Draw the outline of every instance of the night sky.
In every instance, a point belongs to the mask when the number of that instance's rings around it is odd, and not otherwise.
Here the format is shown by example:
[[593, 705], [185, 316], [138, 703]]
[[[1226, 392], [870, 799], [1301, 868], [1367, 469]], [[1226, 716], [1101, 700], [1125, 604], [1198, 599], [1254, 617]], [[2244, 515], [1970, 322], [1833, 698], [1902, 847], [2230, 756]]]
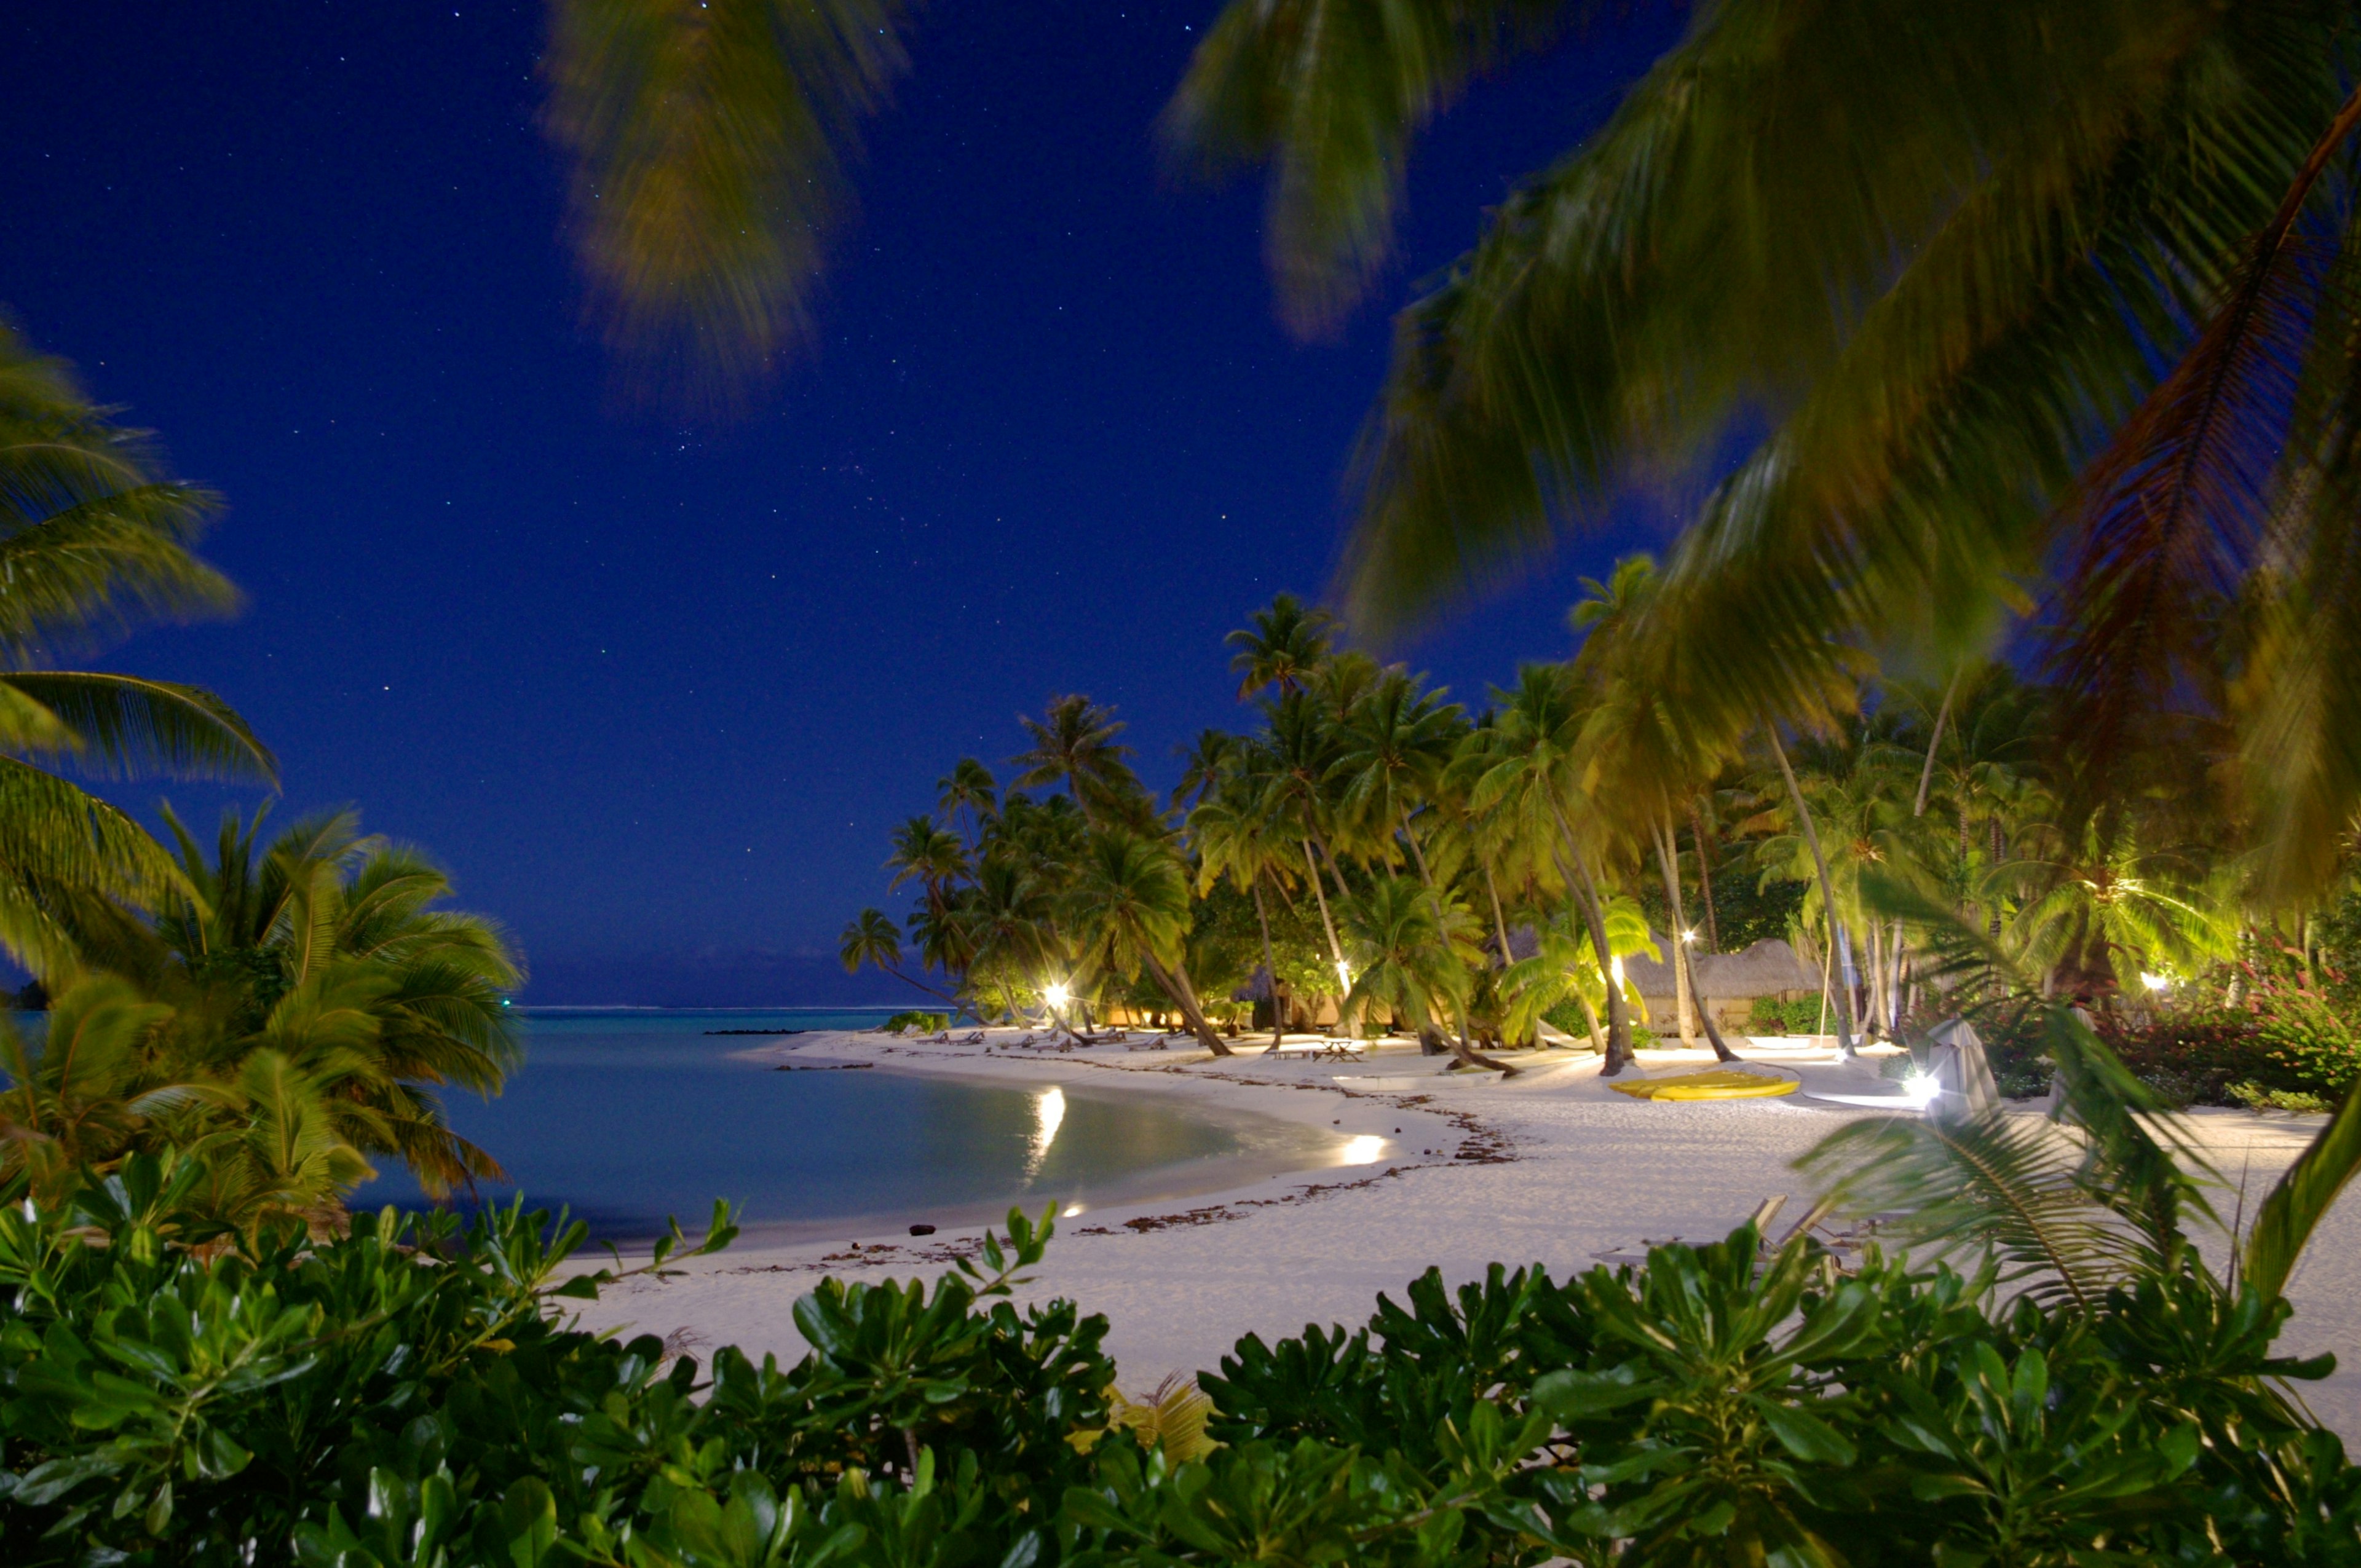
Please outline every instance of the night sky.
[[[682, 425], [633, 402], [593, 332], [557, 232], [563, 173], [537, 126], [535, 5], [84, 4], [18, 7], [0, 28], [0, 299], [36, 345], [77, 362], [94, 394], [160, 434], [179, 473], [223, 490], [230, 508], [206, 551], [250, 596], [236, 622], [147, 632], [95, 663], [214, 687], [242, 711], [284, 762], [283, 816], [350, 801], [372, 828], [423, 845], [457, 876], [465, 904], [507, 921], [533, 969], [527, 1002], [743, 1004], [895, 998], [893, 981], [836, 970], [833, 936], [860, 905], [884, 902], [885, 834], [963, 751], [997, 763], [1018, 747], [1014, 715], [1074, 688], [1117, 706], [1151, 783], [1170, 780], [1173, 749], [1207, 724], [1242, 724], [1220, 637], [1279, 588], [1319, 594], [1338, 548], [1338, 475], [1384, 366], [1385, 314], [1474, 238], [1481, 207], [1598, 122], [1676, 24], [1660, 17], [1574, 39], [1479, 86], [1418, 153], [1401, 267], [1337, 342], [1298, 345], [1277, 325], [1260, 261], [1259, 192], [1250, 180], [1213, 192], [1161, 177], [1150, 129], [1213, 5], [946, 3], [923, 16], [895, 106], [872, 126], [858, 212], [835, 246], [816, 354], [732, 423]], [[1651, 531], [1639, 521], [1565, 554], [1555, 573], [1395, 652], [1472, 699], [1524, 658], [1561, 655], [1573, 586]], [[242, 793], [146, 781], [104, 790], [144, 813], [166, 796], [203, 828]]]

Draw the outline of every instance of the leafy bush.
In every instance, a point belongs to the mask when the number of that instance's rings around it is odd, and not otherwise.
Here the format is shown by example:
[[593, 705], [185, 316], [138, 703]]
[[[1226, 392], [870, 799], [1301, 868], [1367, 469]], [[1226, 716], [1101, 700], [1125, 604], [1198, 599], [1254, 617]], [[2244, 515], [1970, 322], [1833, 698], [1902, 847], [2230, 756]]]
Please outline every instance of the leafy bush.
[[1763, 1035], [1809, 1034], [1817, 1033], [1826, 1017], [1821, 998], [1787, 999], [1767, 996], [1754, 998], [1750, 1010], [1750, 1032]]
[[1577, 1002], [1570, 999], [1555, 1004], [1543, 1013], [1543, 1019], [1559, 1030], [1579, 1041], [1587, 1041], [1589, 1037], [1589, 1024]]
[[2257, 1092], [2301, 1094], [2325, 1101], [2340, 1097], [2361, 1075], [2361, 1038], [2324, 999], [2305, 992], [2282, 990], [2252, 1007], [2220, 1006], [2146, 1016], [2108, 1014], [2094, 1020], [2097, 1031], [2135, 1074], [2179, 1103], [2229, 1104], [2246, 1102], [2232, 1087], [2242, 1084]]
[[2234, 1082], [2227, 1085], [2225, 1092], [2233, 1102], [2258, 1111], [2276, 1110], [2294, 1113], [2326, 1113], [2334, 1108], [2326, 1098], [2306, 1092], [2267, 1089], [2248, 1082]]
[[1995, 1302], [1992, 1281], [1868, 1255], [1850, 1271], [1807, 1239], [1766, 1254], [1751, 1226], [1715, 1245], [1655, 1247], [1643, 1268], [1597, 1269], [1560, 1285], [1541, 1269], [1501, 1269], [1453, 1293], [1432, 1269], [1356, 1333], [1314, 1328], [1271, 1346], [1250, 1335], [1202, 1384], [1213, 1413], [1168, 1389], [1152, 1408], [1114, 1401], [1102, 1320], [1060, 1300], [1019, 1310], [1006, 1296], [1049, 1238], [1012, 1214], [1010, 1244], [935, 1283], [823, 1284], [794, 1308], [811, 1354], [789, 1368], [722, 1349], [707, 1368], [645, 1336], [623, 1344], [574, 1329], [561, 1310], [618, 1275], [561, 1276], [581, 1230], [509, 1206], [461, 1231], [448, 1218], [361, 1217], [346, 1238], [310, 1244], [291, 1233], [220, 1252], [173, 1218], [186, 1169], [141, 1156], [60, 1212], [0, 1211], [0, 1555], [12, 1564], [298, 1562], [325, 1567], [593, 1564], [658, 1568], [834, 1563], [854, 1568], [1363, 1563], [1456, 1568], [1540, 1563], [2354, 1562], [2361, 1548], [2361, 1475], [2268, 1381], [2326, 1372], [2269, 1354], [2287, 1309], [2186, 1274], [2122, 1288], [2081, 1317]]
[[937, 1033], [948, 1029], [950, 1020], [949, 1014], [939, 1012], [912, 1010], [895, 1014], [887, 1018], [882, 1027], [885, 1033], [904, 1034], [914, 1030], [921, 1034]]

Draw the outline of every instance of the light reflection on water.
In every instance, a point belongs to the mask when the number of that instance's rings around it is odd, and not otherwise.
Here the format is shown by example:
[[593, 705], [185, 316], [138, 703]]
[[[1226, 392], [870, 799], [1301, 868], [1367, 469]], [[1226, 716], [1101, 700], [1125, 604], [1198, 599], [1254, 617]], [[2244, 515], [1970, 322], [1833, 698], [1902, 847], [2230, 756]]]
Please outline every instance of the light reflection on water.
[[[864, 1027], [875, 1014], [537, 1013], [529, 1019], [527, 1066], [496, 1102], [453, 1095], [446, 1102], [455, 1129], [492, 1151], [534, 1206], [569, 1205], [601, 1239], [627, 1240], [659, 1234], [668, 1214], [697, 1231], [719, 1196], [737, 1202], [752, 1236], [781, 1239], [848, 1234], [852, 1218], [956, 1224], [997, 1218], [1011, 1202], [1074, 1208], [1204, 1192], [1288, 1169], [1352, 1162], [1358, 1143], [1274, 1119], [1177, 1108], [1159, 1098], [1076, 1086], [1031, 1088], [871, 1070], [781, 1072], [731, 1055], [763, 1043], [760, 1037], [707, 1036], [706, 1029]], [[355, 1206], [420, 1201], [414, 1183], [392, 1169], [355, 1195]], [[505, 1200], [516, 1188], [487, 1186], [481, 1197]]]

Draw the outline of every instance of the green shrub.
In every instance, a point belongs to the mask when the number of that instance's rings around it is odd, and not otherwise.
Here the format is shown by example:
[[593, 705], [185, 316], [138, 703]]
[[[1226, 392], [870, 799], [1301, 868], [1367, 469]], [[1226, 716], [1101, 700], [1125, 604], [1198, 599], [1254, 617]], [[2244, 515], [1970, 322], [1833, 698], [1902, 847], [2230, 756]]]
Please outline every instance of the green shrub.
[[2287, 1309], [2190, 1273], [2117, 1290], [2079, 1317], [1995, 1300], [1993, 1283], [1869, 1254], [1847, 1268], [1806, 1238], [1767, 1254], [1751, 1226], [1713, 1245], [1654, 1247], [1644, 1265], [1554, 1281], [1544, 1270], [1500, 1268], [1455, 1291], [1432, 1269], [1356, 1332], [1316, 1328], [1270, 1345], [1250, 1335], [1202, 1384], [1213, 1401], [1208, 1453], [1181, 1405], [1170, 1423], [1113, 1400], [1104, 1321], [1060, 1299], [1018, 1310], [1006, 1294], [1049, 1238], [1011, 1215], [1012, 1238], [935, 1283], [822, 1284], [793, 1310], [811, 1353], [790, 1367], [720, 1349], [707, 1367], [645, 1336], [623, 1343], [577, 1331], [563, 1313], [605, 1281], [562, 1274], [581, 1229], [508, 1206], [474, 1222], [364, 1215], [342, 1240], [285, 1237], [220, 1255], [172, 1218], [182, 1169], [141, 1156], [60, 1213], [0, 1210], [0, 1558], [14, 1565], [298, 1563], [311, 1565], [948, 1568], [1156, 1568], [1245, 1563], [1474, 1568], [1532, 1563], [2236, 1562], [2351, 1563], [2361, 1551], [2361, 1472], [2276, 1386], [2328, 1370], [2271, 1355]]
[[1750, 1012], [1750, 1032], [1760, 1035], [1812, 1034], [1818, 1032], [1825, 1019], [1821, 998], [1786, 999], [1761, 995], [1752, 1002]]
[[1545, 1011], [1542, 1016], [1552, 1025], [1579, 1041], [1587, 1041], [1589, 1037], [1589, 1024], [1577, 1002], [1568, 999]]
[[2178, 1103], [2228, 1104], [2247, 1102], [2232, 1092], [2232, 1085], [2246, 1085], [2257, 1091], [2300, 1094], [2325, 1101], [2340, 1098], [2361, 1075], [2361, 1039], [2325, 1001], [2298, 993], [2282, 993], [2268, 1000], [2268, 1010], [2224, 1006], [2152, 1015], [2103, 1014], [2094, 1021], [2097, 1032], [2136, 1074]]
[[950, 1020], [949, 1014], [938, 1012], [914, 1010], [898, 1013], [889, 1017], [882, 1026], [884, 1032], [897, 1034], [907, 1033], [914, 1030], [921, 1034], [938, 1033], [948, 1029]]
[[2267, 1089], [2250, 1082], [2233, 1082], [2226, 1086], [2226, 1095], [2232, 1102], [2257, 1111], [2273, 1110], [2295, 1113], [2323, 1113], [2333, 1111], [2334, 1105], [2329, 1100], [2319, 1095], [2301, 1091]]

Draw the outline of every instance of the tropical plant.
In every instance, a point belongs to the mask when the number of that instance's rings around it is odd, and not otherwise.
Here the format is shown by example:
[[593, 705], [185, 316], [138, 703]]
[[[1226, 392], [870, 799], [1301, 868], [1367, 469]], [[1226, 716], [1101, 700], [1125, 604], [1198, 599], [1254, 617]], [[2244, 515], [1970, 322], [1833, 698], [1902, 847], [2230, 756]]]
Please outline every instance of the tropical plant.
[[[296, 1082], [311, 1085], [337, 1136], [363, 1154], [399, 1157], [433, 1195], [501, 1172], [489, 1155], [450, 1130], [437, 1097], [446, 1088], [493, 1096], [522, 1060], [522, 1042], [507, 998], [524, 974], [500, 926], [485, 917], [438, 907], [453, 893], [450, 878], [414, 850], [362, 834], [356, 813], [328, 812], [296, 822], [257, 850], [263, 817], [227, 812], [210, 853], [167, 811], [178, 848], [178, 887], [152, 925], [88, 912], [74, 938], [89, 965], [123, 977], [170, 1010], [153, 1051], [183, 1077], [242, 1088], [253, 1104], [283, 1103]], [[266, 1050], [284, 1058], [284, 1070], [267, 1086], [246, 1076], [250, 1058]]]
[[128, 675], [49, 669], [58, 654], [87, 649], [148, 623], [219, 617], [236, 608], [236, 591], [192, 551], [218, 501], [207, 490], [170, 479], [145, 433], [124, 428], [85, 395], [62, 363], [38, 356], [0, 320], [0, 951], [60, 990], [78, 969], [71, 930], [81, 911], [95, 904], [151, 910], [177, 883], [171, 859], [125, 813], [38, 764], [61, 762], [87, 774], [120, 778], [149, 773], [276, 783], [276, 761], [223, 700], [202, 688]]
[[1232, 630], [1224, 640], [1234, 651], [1230, 669], [1241, 677], [1237, 696], [1241, 703], [1268, 689], [1279, 698], [1302, 689], [1311, 673], [1327, 658], [1335, 632], [1333, 617], [1323, 609], [1308, 605], [1292, 594], [1280, 593], [1267, 609], [1253, 613], [1248, 627]]
[[1200, 1043], [1218, 1058], [1233, 1053], [1205, 1016], [1185, 964], [1184, 944], [1189, 927], [1189, 892], [1185, 872], [1168, 846], [1115, 828], [1093, 832], [1071, 890], [1066, 919], [1076, 938], [1077, 955], [1084, 968], [1129, 980], [1144, 968], [1179, 1009]]
[[[2361, 785], [2354, 735], [2349, 546], [2347, 333], [2354, 24], [2348, 6], [2299, 4], [2257, 11], [2099, 1], [1880, 12], [1752, 1], [1702, 8], [1600, 130], [1491, 214], [1478, 246], [1400, 317], [1389, 381], [1366, 443], [1349, 576], [1356, 621], [1377, 630], [1531, 561], [1638, 474], [1711, 466], [1740, 432], [1763, 433], [1682, 540], [1675, 569], [1685, 657], [1722, 675], [1704, 689], [1730, 722], [1815, 722], [1831, 648], [1867, 643], [1955, 661], [2028, 608], [2018, 585], [2055, 564], [2038, 633], [2077, 749], [2066, 792], [2077, 819], [2114, 810], [2125, 772], [2183, 755], [2191, 734], [2235, 728], [2236, 803], [2254, 817], [2267, 883], [2283, 898], [2322, 889]], [[1238, 1], [1206, 36], [1168, 122], [1181, 146], [1215, 160], [1269, 160], [1279, 279], [1308, 319], [1328, 319], [1365, 288], [1384, 248], [1409, 138], [1481, 68], [1578, 8], [1548, 4], [1403, 6], [1383, 26], [1313, 27], [1313, 8]]]
[[1128, 766], [1129, 748], [1115, 740], [1126, 726], [1109, 710], [1077, 694], [1052, 697], [1041, 720], [1020, 715], [1018, 721], [1032, 744], [1013, 764], [1020, 770], [1015, 783], [1023, 787], [1063, 785], [1086, 819], [1093, 822], [1121, 821], [1136, 828], [1145, 797]]
[[1420, 1031], [1450, 1025], [1444, 1036], [1458, 1063], [1513, 1073], [1514, 1069], [1474, 1052], [1469, 1043], [1468, 1014], [1472, 969], [1481, 962], [1476, 917], [1461, 905], [1446, 902], [1414, 878], [1379, 874], [1366, 892], [1346, 903], [1343, 914], [1355, 980], [1342, 1004], [1347, 1019], [1379, 1007]]
[[315, 1242], [280, 1230], [220, 1245], [183, 1209], [191, 1166], [144, 1155], [62, 1209], [0, 1210], [0, 1539], [27, 1568], [122, 1556], [483, 1567], [563, 1562], [693, 1568], [827, 1561], [858, 1568], [1055, 1560], [1137, 1568], [1178, 1563], [1370, 1563], [1396, 1568], [1559, 1560], [1580, 1565], [1748, 1562], [2349, 1562], [2361, 1545], [2361, 1473], [2280, 1385], [2326, 1369], [2273, 1354], [2286, 1308], [2253, 1287], [2226, 1298], [2186, 1273], [2108, 1293], [2088, 1315], [1997, 1299], [1991, 1279], [1866, 1251], [1842, 1266], [1805, 1232], [1773, 1245], [1749, 1224], [1719, 1244], [1652, 1247], [1644, 1264], [1556, 1280], [1542, 1268], [1492, 1268], [1455, 1290], [1432, 1268], [1355, 1331], [1314, 1326], [1274, 1344], [1248, 1335], [1197, 1386], [1123, 1398], [1101, 1318], [1063, 1299], [1015, 1305], [1052, 1231], [1022, 1217], [939, 1281], [823, 1282], [793, 1309], [807, 1353], [789, 1365], [722, 1348], [706, 1365], [655, 1340], [584, 1333], [564, 1313], [613, 1284], [728, 1244], [727, 1211], [695, 1247], [675, 1229], [639, 1269], [577, 1269], [583, 1226], [507, 1205], [475, 1219], [360, 1215], [348, 1236]]
[[937, 997], [945, 994], [906, 972], [902, 966], [901, 931], [886, 915], [873, 907], [863, 909], [845, 928], [840, 938], [839, 957], [847, 973], [857, 973], [862, 967], [874, 967]]

